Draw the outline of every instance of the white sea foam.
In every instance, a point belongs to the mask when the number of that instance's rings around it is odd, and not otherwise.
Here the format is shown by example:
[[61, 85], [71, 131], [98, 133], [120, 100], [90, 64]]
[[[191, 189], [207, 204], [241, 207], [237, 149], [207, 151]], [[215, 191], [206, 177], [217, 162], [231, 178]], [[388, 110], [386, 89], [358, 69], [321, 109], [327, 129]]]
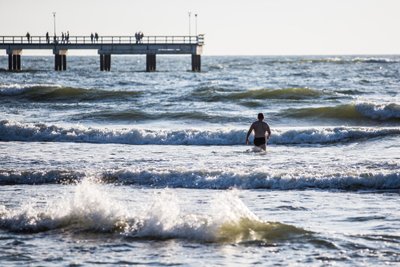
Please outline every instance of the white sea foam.
[[305, 174], [297, 175], [293, 173], [291, 175], [285, 174], [259, 172], [249, 173], [214, 172], [174, 171], [165, 172], [147, 171], [136, 172], [128, 171], [118, 171], [116, 172], [103, 174], [104, 179], [122, 183], [154, 187], [174, 187], [185, 188], [208, 189], [228, 189], [234, 187], [246, 189], [263, 189], [286, 190], [321, 189], [355, 190], [364, 189], [370, 190], [393, 189], [400, 189], [400, 173], [395, 171], [387, 173], [382, 172], [353, 174], [344, 172], [340, 174], [336, 173], [332, 174], [309, 175]]
[[[62, 142], [108, 143], [139, 145], [153, 144], [156, 145], [242, 145], [246, 134], [246, 130], [201, 130], [195, 129], [173, 130], [122, 129], [94, 128], [81, 126], [67, 127], [61, 127], [53, 125], [39, 124], [25, 124], [6, 120], [0, 121], [0, 141]], [[391, 136], [400, 135], [400, 128], [393, 127], [383, 128], [353, 127], [329, 127], [327, 128], [308, 128], [310, 129], [299, 128], [286, 130], [282, 129], [273, 129], [272, 136], [268, 144], [282, 145], [303, 144], [324, 144], [346, 142]]]
[[152, 203], [142, 211], [128, 209], [125, 204], [112, 198], [98, 185], [89, 180], [85, 180], [76, 186], [75, 191], [72, 195], [66, 195], [60, 200], [56, 201], [49, 199], [46, 207], [39, 207], [29, 204], [17, 209], [10, 209], [0, 205], [0, 227], [5, 230], [16, 232], [24, 232], [28, 233], [62, 229], [66, 231], [82, 231], [96, 233], [111, 233], [132, 238], [148, 238], [157, 239], [176, 238], [210, 242], [236, 242], [287, 238], [288, 233], [280, 234], [282, 228], [291, 230], [288, 234], [305, 234], [305, 230], [284, 224], [263, 222], [241, 201], [235, 191], [224, 192], [218, 195], [209, 203], [210, 207], [207, 214], [198, 214], [182, 209], [178, 196], [171, 190], [166, 189], [159, 194], [155, 194]]
[[126, 170], [106, 171], [95, 174], [91, 173], [86, 175], [83, 173], [52, 170], [39, 172], [35, 171], [14, 172], [10, 171], [0, 171], [0, 178], [1, 184], [35, 184], [68, 183], [76, 183], [94, 175], [100, 180], [106, 183], [132, 185], [154, 188], [167, 188], [220, 189], [240, 188], [245, 189], [299, 190], [310, 189], [335, 190], [385, 190], [400, 189], [400, 173], [396, 171], [382, 171], [354, 173], [351, 169], [340, 173], [334, 172], [314, 173], [298, 172], [300, 173], [274, 172], [247, 172], [192, 170]]

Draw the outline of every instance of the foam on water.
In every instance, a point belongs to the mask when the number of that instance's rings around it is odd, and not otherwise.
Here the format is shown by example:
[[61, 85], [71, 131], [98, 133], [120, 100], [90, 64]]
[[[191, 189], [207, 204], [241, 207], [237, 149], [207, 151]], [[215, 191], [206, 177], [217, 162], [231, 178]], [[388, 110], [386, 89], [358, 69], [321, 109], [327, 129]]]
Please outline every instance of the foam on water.
[[57, 201], [48, 198], [46, 207], [40, 207], [28, 204], [18, 209], [11, 209], [0, 205], [0, 227], [5, 230], [15, 232], [32, 233], [53, 230], [60, 230], [64, 232], [87, 232], [100, 234], [105, 233], [110, 233], [131, 238], [169, 239], [174, 238], [205, 242], [231, 242], [266, 241], [286, 239], [293, 235], [301, 235], [309, 233], [300, 228], [276, 222], [264, 222], [248, 209], [246, 205], [239, 199], [236, 192], [224, 192], [217, 196], [210, 204], [209, 213], [205, 214], [197, 214], [181, 209], [179, 197], [170, 190], [163, 190], [160, 194], [154, 195], [153, 203], [142, 211], [129, 209], [122, 203], [111, 198], [100, 186], [89, 179], [86, 179], [77, 185], [72, 195], [67, 195]]
[[[246, 130], [200, 130], [194, 129], [172, 130], [121, 129], [96, 128], [83, 126], [65, 127], [42, 124], [27, 124], [3, 119], [0, 123], [0, 141], [55, 142], [109, 143], [139, 145], [146, 145], [150, 144], [161, 145], [242, 145], [246, 135]], [[273, 129], [272, 136], [269, 141], [269, 144], [282, 145], [307, 144], [327, 144], [367, 140], [373, 138], [381, 138], [389, 136], [396, 136], [400, 135], [400, 128], [394, 127], [379, 128], [355, 127], [328, 127], [326, 128], [300, 128], [284, 130], [285, 129]]]
[[[391, 170], [368, 172], [360, 172], [354, 173], [353, 169], [344, 170], [340, 173], [326, 171], [321, 173], [301, 172], [280, 172], [279, 170], [267, 172], [255, 171], [249, 173], [248, 171], [215, 171], [184, 169], [180, 170], [156, 170], [152, 169], [148, 170], [136, 170], [116, 170], [100, 172], [95, 175], [99, 180], [105, 183], [116, 184], [134, 185], [142, 187], [154, 188], [162, 188], [166, 187], [175, 188], [214, 189], [227, 189], [231, 188], [254, 189], [293, 190], [315, 189], [330, 190], [389, 190], [400, 189], [400, 174], [395, 168], [392, 172]], [[79, 182], [86, 178], [91, 176], [93, 172], [86, 174], [83, 172], [60, 170], [36, 171], [18, 171], [2, 170], [0, 173], [0, 180], [2, 185], [29, 184], [48, 184], [59, 183], [66, 184]]]

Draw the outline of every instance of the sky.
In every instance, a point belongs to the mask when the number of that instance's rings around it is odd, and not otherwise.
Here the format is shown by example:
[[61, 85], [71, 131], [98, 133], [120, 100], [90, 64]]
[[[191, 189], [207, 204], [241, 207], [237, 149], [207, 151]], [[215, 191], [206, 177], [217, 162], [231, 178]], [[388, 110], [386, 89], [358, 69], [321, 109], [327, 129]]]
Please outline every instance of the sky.
[[0, 35], [24, 35], [29, 31], [31, 35], [44, 35], [47, 31], [53, 34], [53, 16], [52, 12], [56, 12], [56, 25], [58, 33], [69, 31], [71, 35], [88, 35], [92, 32], [97, 32], [101, 35], [133, 35], [138, 31], [143, 31], [145, 35], [189, 35], [189, 10], [191, 14], [191, 33], [195, 34], [196, 23], [194, 14], [198, 14], [197, 19], [197, 33], [205, 34], [204, 55], [330, 55], [369, 54], [373, 55], [400, 54], [400, 0], [195, 0], [83, 0], [0, 0]]

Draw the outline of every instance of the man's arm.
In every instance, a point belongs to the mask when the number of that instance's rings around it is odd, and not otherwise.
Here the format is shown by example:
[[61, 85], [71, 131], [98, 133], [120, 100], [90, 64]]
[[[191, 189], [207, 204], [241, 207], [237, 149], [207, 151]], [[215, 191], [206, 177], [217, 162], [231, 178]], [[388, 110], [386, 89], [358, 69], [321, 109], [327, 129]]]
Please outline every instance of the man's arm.
[[254, 128], [253, 125], [254, 124], [252, 124], [249, 129], [247, 133], [246, 140], [246, 144], [249, 144], [249, 137]]
[[268, 136], [267, 134], [267, 139], [269, 139], [271, 135], [271, 131], [269, 126], [267, 123], [267, 130]]

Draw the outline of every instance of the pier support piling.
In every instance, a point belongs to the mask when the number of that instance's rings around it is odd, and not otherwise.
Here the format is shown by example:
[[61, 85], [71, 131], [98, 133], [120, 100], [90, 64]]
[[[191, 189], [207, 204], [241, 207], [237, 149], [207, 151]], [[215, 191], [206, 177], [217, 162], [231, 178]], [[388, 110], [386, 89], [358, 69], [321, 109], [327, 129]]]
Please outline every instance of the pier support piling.
[[200, 72], [201, 70], [201, 57], [200, 55], [192, 54], [192, 71], [195, 72]]
[[146, 54], [146, 71], [148, 72], [152, 72], [156, 71], [156, 54]]
[[105, 55], [105, 69], [106, 71], [110, 71], [111, 69], [111, 55], [109, 54], [107, 55]]
[[12, 70], [15, 71], [17, 70], [17, 55], [12, 55], [12, 62], [13, 60], [12, 65]]
[[61, 55], [62, 59], [62, 69], [65, 71], [67, 68], [67, 64], [66, 55]]
[[104, 71], [104, 54], [100, 54], [100, 71]]
[[17, 71], [21, 70], [21, 55], [16, 55], [16, 70], [19, 70]]
[[7, 51], [8, 57], [8, 70], [11, 71], [20, 71], [21, 69], [21, 58], [22, 50], [9, 50]]
[[60, 60], [60, 55], [56, 54], [54, 55], [55, 57], [55, 62], [54, 60], [55, 64], [55, 68], [54, 66], [55, 71], [59, 71], [61, 70], [60, 68], [60, 64], [61, 58]]
[[67, 57], [66, 59], [67, 50], [57, 50], [53, 51], [55, 58], [55, 66], [54, 64], [55, 71], [65, 71], [67, 68]]
[[110, 71], [111, 69], [111, 54], [100, 54], [100, 70], [103, 71]]
[[8, 54], [8, 70], [10, 70], [11, 71], [13, 67], [13, 55], [12, 54]]

